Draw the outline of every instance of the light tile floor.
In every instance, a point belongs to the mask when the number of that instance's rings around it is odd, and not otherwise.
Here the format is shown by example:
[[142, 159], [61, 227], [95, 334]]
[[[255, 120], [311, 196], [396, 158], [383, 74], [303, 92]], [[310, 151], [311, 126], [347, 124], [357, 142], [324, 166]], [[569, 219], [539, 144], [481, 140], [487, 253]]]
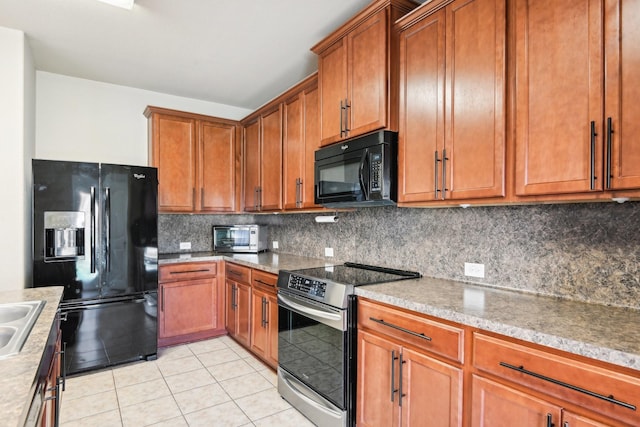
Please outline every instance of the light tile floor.
[[83, 375], [68, 378], [61, 405], [61, 427], [137, 427], [153, 425], [170, 427], [193, 426], [213, 426], [217, 427], [254, 426], [258, 427], [277, 426], [307, 427], [313, 425], [278, 395], [276, 388], [276, 374], [242, 347], [227, 336], [168, 348], [159, 349], [158, 360], [134, 363]]

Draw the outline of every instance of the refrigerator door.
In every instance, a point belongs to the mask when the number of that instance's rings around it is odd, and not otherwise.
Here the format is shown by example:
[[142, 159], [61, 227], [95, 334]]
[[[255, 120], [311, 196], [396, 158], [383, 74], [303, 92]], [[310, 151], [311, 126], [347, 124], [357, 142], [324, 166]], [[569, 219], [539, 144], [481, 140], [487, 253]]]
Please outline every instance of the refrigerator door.
[[32, 160], [33, 170], [33, 285], [37, 287], [42, 286], [61, 285], [65, 287], [63, 299], [68, 300], [94, 298], [99, 296], [100, 288], [99, 258], [100, 244], [98, 233], [99, 215], [98, 208], [99, 168], [98, 164], [92, 163], [66, 162], [45, 160]]
[[151, 292], [142, 296], [85, 301], [74, 304], [63, 303], [61, 307], [61, 326], [65, 351], [64, 361], [66, 374], [68, 375], [137, 360], [156, 359], [157, 349], [157, 292]]
[[102, 246], [103, 250], [102, 263], [101, 297], [111, 297], [121, 295], [128, 295], [157, 290], [157, 185], [157, 168], [101, 164], [101, 182]]

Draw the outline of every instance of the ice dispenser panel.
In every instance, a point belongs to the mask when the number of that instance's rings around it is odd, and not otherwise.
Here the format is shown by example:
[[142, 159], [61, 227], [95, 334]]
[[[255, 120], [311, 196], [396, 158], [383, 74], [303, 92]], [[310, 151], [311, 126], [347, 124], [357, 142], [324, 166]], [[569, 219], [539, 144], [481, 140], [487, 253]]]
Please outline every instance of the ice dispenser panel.
[[45, 248], [45, 261], [51, 261], [80, 258], [85, 255], [85, 212], [44, 212]]

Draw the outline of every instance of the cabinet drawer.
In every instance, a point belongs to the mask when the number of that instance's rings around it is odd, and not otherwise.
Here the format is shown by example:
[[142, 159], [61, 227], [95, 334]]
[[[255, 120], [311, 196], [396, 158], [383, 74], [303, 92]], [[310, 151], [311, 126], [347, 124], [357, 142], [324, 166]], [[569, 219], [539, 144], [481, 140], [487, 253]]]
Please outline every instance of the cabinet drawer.
[[174, 281], [216, 277], [217, 273], [217, 263], [197, 262], [191, 262], [189, 263], [180, 263], [163, 265], [159, 267], [159, 281], [161, 283]]
[[251, 285], [251, 268], [230, 263], [226, 263], [226, 278], [231, 280], [249, 285]]
[[254, 288], [259, 288], [268, 291], [275, 292], [278, 278], [278, 276], [276, 275], [259, 270], [253, 269], [252, 274], [252, 284]]
[[411, 314], [364, 300], [358, 299], [358, 328], [363, 328], [390, 336], [399, 341], [417, 346], [434, 354], [439, 355], [457, 362], [463, 363], [463, 347], [464, 331], [460, 328], [455, 327], [429, 319], [418, 314]]
[[475, 332], [473, 342], [473, 365], [477, 369], [566, 401], [609, 417], [636, 425], [640, 425], [640, 376], [631, 376], [573, 359], [569, 356], [558, 355], [524, 345], [481, 334]]

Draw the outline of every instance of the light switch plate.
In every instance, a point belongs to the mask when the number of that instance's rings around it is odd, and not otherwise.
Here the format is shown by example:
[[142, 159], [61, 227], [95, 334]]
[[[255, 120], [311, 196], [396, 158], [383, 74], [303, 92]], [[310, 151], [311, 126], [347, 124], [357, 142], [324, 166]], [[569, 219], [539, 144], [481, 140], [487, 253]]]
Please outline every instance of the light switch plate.
[[474, 263], [469, 263], [465, 262], [464, 267], [464, 273], [466, 276], [479, 278], [483, 278], [485, 277], [485, 273], [484, 264]]
[[324, 250], [325, 254], [325, 257], [332, 257], [334, 256], [334, 252], [333, 248], [326, 247]]
[[179, 245], [180, 250], [190, 250], [191, 248], [191, 242], [180, 242]]

